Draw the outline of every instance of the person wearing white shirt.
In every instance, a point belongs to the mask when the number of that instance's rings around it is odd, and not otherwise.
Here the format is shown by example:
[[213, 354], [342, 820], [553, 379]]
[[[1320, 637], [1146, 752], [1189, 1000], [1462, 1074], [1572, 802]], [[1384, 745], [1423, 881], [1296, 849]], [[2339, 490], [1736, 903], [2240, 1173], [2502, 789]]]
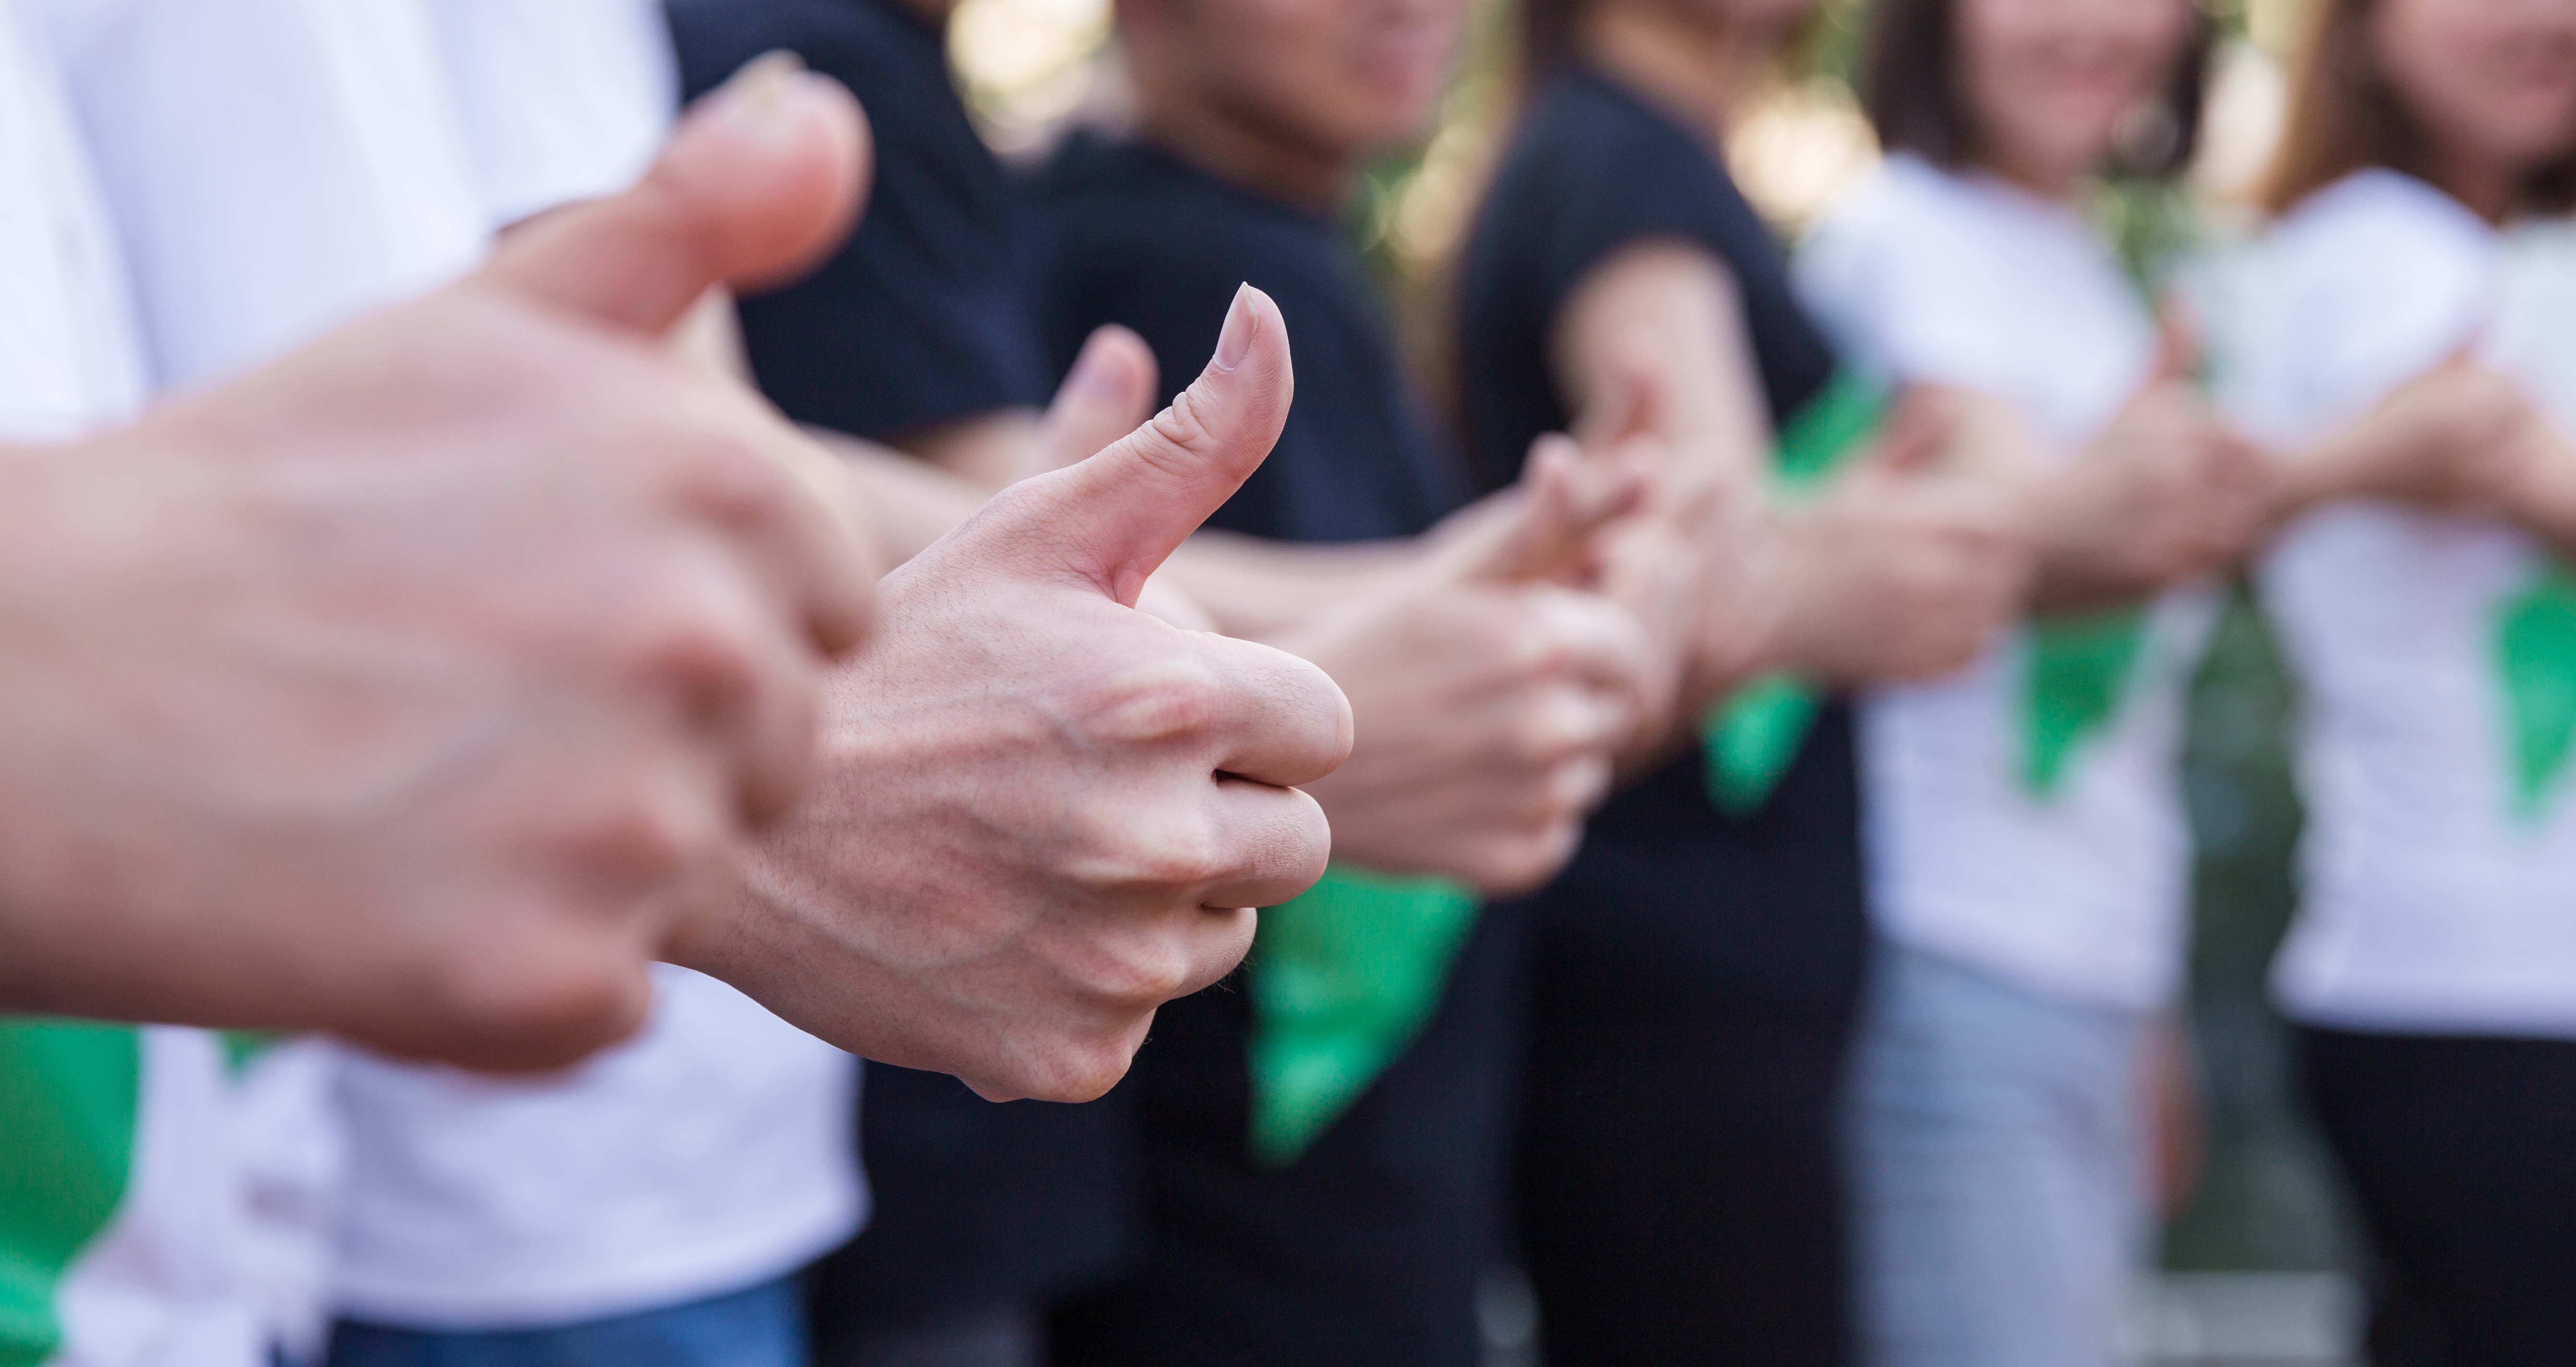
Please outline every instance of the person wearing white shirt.
[[[728, 1296], [725, 1311], [652, 1320], [673, 1343], [708, 1334], [711, 1314], [733, 1317], [724, 1339], [698, 1348], [733, 1361], [788, 1360], [799, 1322], [786, 1277], [855, 1230], [864, 1205], [849, 1128], [856, 1063], [703, 974], [661, 966], [645, 1033], [557, 1082], [508, 1082], [346, 1050], [323, 1062], [304, 1044], [259, 1062], [255, 1155], [271, 1163], [259, 1208], [296, 1222], [268, 1240], [289, 1345], [318, 1350], [324, 1308], [352, 1321], [334, 1336], [334, 1361], [381, 1362], [399, 1354], [383, 1341], [544, 1329], [566, 1350], [567, 1326]], [[61, 52], [140, 280], [161, 382], [181, 385], [245, 368], [361, 310], [445, 282], [479, 262], [496, 231], [557, 206], [631, 184], [661, 143], [677, 93], [658, 6], [639, 0], [529, 6], [498, 0], [317, 0], [236, 8], [175, 0], [52, 0]], [[617, 1327], [623, 1362], [681, 1361], [630, 1322]]]
[[[1819, 225], [1793, 267], [1804, 298], [1850, 359], [1888, 382], [1949, 390], [1971, 429], [1998, 434], [1961, 478], [2004, 489], [2042, 550], [2030, 619], [1965, 669], [1933, 681], [1873, 688], [1859, 721], [1868, 897], [1879, 943], [1849, 1099], [1861, 1360], [1876, 1367], [2110, 1367], [2120, 1303], [2148, 1234], [2141, 1073], [2181, 973], [2190, 848], [2177, 785], [2182, 703], [2213, 602], [2188, 582], [2240, 555], [2259, 526], [2264, 500], [2257, 456], [2195, 395], [2141, 288], [2087, 211], [2088, 178], [2110, 166], [2166, 174], [2188, 157], [2211, 28], [2186, 0], [2103, 5], [1982, 0], [1879, 0], [1870, 13], [1869, 109], [1891, 158]], [[2159, 116], [2169, 137], [2146, 149], [2123, 145], [2123, 131]]]
[[2300, 908], [2273, 968], [2274, 997], [2300, 1030], [2305, 1087], [2372, 1240], [2372, 1360], [2528, 1365], [2576, 1360], [2576, 1173], [2561, 1157], [2576, 1140], [2576, 793], [2570, 793], [2568, 680], [2576, 675], [2576, 456], [2566, 440], [2576, 407], [2576, 245], [2564, 216], [2576, 203], [2576, 6], [2492, 6], [2461, 0], [2335, 0], [2292, 87], [2292, 116], [2268, 199], [2280, 217], [2263, 240], [2210, 272], [2226, 401], [2262, 437], [2289, 446], [2342, 422], [2406, 427], [2436, 399], [2486, 415], [2439, 459], [2379, 480], [2371, 498], [2320, 509], [2289, 526], [2260, 566], [2260, 590], [2303, 689], [2298, 764], [2307, 813]]

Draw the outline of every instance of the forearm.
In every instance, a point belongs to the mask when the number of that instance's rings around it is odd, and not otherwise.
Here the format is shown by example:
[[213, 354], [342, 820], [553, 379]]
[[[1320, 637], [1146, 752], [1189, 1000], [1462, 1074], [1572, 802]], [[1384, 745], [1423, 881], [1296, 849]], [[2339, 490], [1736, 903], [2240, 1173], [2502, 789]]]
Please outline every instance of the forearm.
[[1423, 539], [1337, 544], [1301, 544], [1277, 542], [1220, 531], [1201, 530], [1186, 541], [1165, 564], [1159, 575], [1205, 609], [1225, 634], [1253, 640], [1271, 640], [1318, 615], [1378, 589], [1392, 575], [1416, 563], [1427, 549]]

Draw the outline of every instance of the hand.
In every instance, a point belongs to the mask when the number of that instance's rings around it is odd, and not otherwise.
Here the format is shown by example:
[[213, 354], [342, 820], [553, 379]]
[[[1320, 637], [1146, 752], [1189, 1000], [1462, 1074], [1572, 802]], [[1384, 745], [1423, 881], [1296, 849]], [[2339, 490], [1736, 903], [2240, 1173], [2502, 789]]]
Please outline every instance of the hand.
[[1278, 644], [1324, 667], [1351, 697], [1360, 737], [1347, 765], [1312, 788], [1334, 823], [1336, 856], [1382, 872], [1448, 875], [1497, 896], [1542, 885], [1570, 857], [1580, 839], [1582, 819], [1609, 789], [1613, 761], [1639, 722], [1642, 697], [1652, 689], [1653, 652], [1634, 616], [1601, 595], [1564, 586], [1596, 574], [1597, 534], [1633, 507], [1641, 491], [1633, 474], [1588, 463], [1562, 437], [1542, 440], [1521, 485], [1459, 516], [1463, 528], [1440, 536], [1431, 555], [1396, 580], [1277, 638]]
[[675, 360], [661, 335], [713, 281], [760, 282], [820, 251], [851, 218], [864, 168], [864, 127], [839, 87], [770, 65], [692, 114], [641, 187], [533, 225], [478, 275], [100, 439], [0, 460], [0, 1001], [10, 1010], [334, 1032], [398, 1053], [493, 1067], [556, 1066], [632, 1031], [648, 1003], [648, 967], [686, 890], [749, 825], [787, 805], [806, 771], [822, 669], [866, 629], [871, 572], [859, 550], [774, 460], [801, 440], [747, 394]]
[[1876, 449], [1840, 476], [1819, 503], [1776, 514], [1775, 568], [1780, 607], [1766, 655], [1767, 664], [1840, 685], [1936, 678], [1970, 664], [2019, 613], [2031, 568], [2027, 544], [2015, 531], [2009, 500], [1991, 488], [1925, 470], [1948, 439], [1941, 417], [1899, 412]]
[[1073, 467], [1020, 481], [882, 583], [879, 632], [829, 688], [820, 776], [788, 824], [745, 861], [739, 898], [724, 913], [691, 919], [673, 957], [727, 979], [802, 1028], [869, 1058], [957, 1074], [987, 1098], [1089, 1099], [1118, 1081], [1161, 1002], [1198, 990], [1230, 970], [1250, 945], [1257, 907], [1291, 899], [1322, 874], [1331, 835], [1316, 802], [1294, 788], [1332, 771], [1351, 745], [1349, 707], [1321, 670], [1267, 647], [1178, 629], [1131, 608], [1150, 572], [1259, 465], [1283, 425], [1292, 387], [1288, 338], [1274, 303], [1246, 286], [1229, 314], [1213, 362], [1173, 405], [1127, 438]]
[[2040, 597], [2050, 607], [2092, 606], [2137, 598], [2223, 568], [2248, 553], [2268, 525], [2272, 491], [2264, 456], [2255, 445], [2228, 426], [2191, 382], [2194, 348], [2168, 325], [2163, 352], [2147, 379], [2106, 427], [2075, 459], [2037, 470], [2031, 483], [2026, 522], [2039, 559]]
[[2483, 514], [2501, 513], [2512, 500], [2525, 453], [2520, 436], [2535, 417], [2529, 401], [2516, 381], [2476, 361], [2472, 346], [2464, 346], [2448, 360], [2392, 391], [2367, 415], [2307, 459], [2326, 466], [2333, 485], [2302, 501], [2311, 504], [2332, 497], [2378, 498], [2440, 512]]

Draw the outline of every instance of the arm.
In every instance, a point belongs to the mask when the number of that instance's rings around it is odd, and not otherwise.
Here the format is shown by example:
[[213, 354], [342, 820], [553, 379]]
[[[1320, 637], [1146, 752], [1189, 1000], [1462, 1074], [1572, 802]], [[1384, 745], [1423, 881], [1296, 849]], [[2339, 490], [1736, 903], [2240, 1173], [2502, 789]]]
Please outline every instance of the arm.
[[1580, 438], [1591, 444], [1634, 439], [1657, 465], [1658, 517], [1642, 519], [1612, 556], [1634, 567], [1621, 594], [1670, 658], [1672, 707], [1643, 726], [1627, 767], [1648, 765], [1678, 742], [1710, 707], [1753, 671], [1778, 633], [1782, 602], [1773, 580], [1776, 528], [1761, 502], [1770, 449], [1768, 423], [1733, 273], [1712, 251], [1675, 238], [1636, 242], [1593, 268], [1568, 296], [1551, 335], [1551, 368]]

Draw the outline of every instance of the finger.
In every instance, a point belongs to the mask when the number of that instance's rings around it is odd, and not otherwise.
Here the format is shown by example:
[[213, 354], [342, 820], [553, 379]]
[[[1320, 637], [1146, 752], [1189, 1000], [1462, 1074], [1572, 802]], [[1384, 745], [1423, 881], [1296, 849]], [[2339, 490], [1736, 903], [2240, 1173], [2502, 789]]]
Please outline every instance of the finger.
[[688, 448], [697, 458], [680, 471], [676, 492], [684, 511], [718, 529], [805, 631], [821, 654], [834, 657], [854, 647], [866, 634], [873, 614], [875, 562], [861, 529], [835, 513], [812, 480], [821, 472], [838, 472], [830, 457], [739, 385], [708, 385], [689, 397], [703, 430]]
[[1268, 454], [1284, 425], [1294, 391], [1286, 327], [1273, 300], [1247, 284], [1237, 290], [1209, 365], [1171, 405], [1125, 437], [1075, 465], [1022, 482], [985, 506], [958, 534], [987, 541], [995, 558], [1035, 573], [1075, 577], [1130, 606], [1144, 581], [1183, 540], [1228, 499]]
[[481, 280], [618, 327], [657, 335], [670, 329], [711, 285], [757, 287], [790, 276], [841, 240], [857, 216], [871, 159], [866, 124], [855, 100], [838, 83], [803, 70], [791, 55], [773, 54], [755, 61], [690, 110], [644, 179], [625, 192], [549, 215], [505, 242], [479, 274]]
[[1446, 583], [1520, 584], [1556, 578], [1597, 559], [1600, 549], [1597, 539], [1610, 524], [1634, 510], [1643, 502], [1648, 482], [1644, 470], [1630, 461], [1602, 455], [1586, 456], [1569, 437], [1548, 433], [1535, 442], [1522, 480], [1527, 493], [1505, 515], [1477, 527], [1448, 549], [1436, 577]]
[[1312, 782], [1336, 770], [1349, 753], [1355, 735], [1350, 705], [1337, 684], [1313, 663], [1266, 645], [1211, 636], [1203, 641], [1221, 681], [1223, 703], [1215, 722], [1222, 743], [1217, 768], [1227, 773], [1282, 788]]
[[1328, 820], [1315, 800], [1300, 790], [1226, 779], [1217, 786], [1215, 820], [1219, 836], [1231, 856], [1227, 875], [1204, 888], [1199, 897], [1205, 908], [1248, 908], [1276, 906], [1304, 893], [1323, 875], [1330, 851], [1331, 838]]
[[1158, 376], [1154, 354], [1141, 337], [1123, 326], [1112, 324], [1097, 329], [1090, 335], [1045, 415], [1036, 474], [1065, 468], [1098, 453], [1145, 422], [1152, 414]]
[[1644, 687], [1654, 668], [1655, 653], [1646, 632], [1632, 612], [1600, 594], [1548, 586], [1532, 590], [1531, 608], [1537, 620], [1533, 649], [1544, 652], [1549, 664], [1566, 676], [1614, 693], [1627, 693]]
[[757, 825], [783, 814], [801, 792], [812, 765], [819, 707], [812, 657], [726, 549], [710, 543], [681, 562], [683, 569], [657, 595], [671, 623], [648, 653], [644, 666], [678, 698], [681, 714], [725, 761], [718, 771], [738, 775], [737, 801], [742, 816]]

